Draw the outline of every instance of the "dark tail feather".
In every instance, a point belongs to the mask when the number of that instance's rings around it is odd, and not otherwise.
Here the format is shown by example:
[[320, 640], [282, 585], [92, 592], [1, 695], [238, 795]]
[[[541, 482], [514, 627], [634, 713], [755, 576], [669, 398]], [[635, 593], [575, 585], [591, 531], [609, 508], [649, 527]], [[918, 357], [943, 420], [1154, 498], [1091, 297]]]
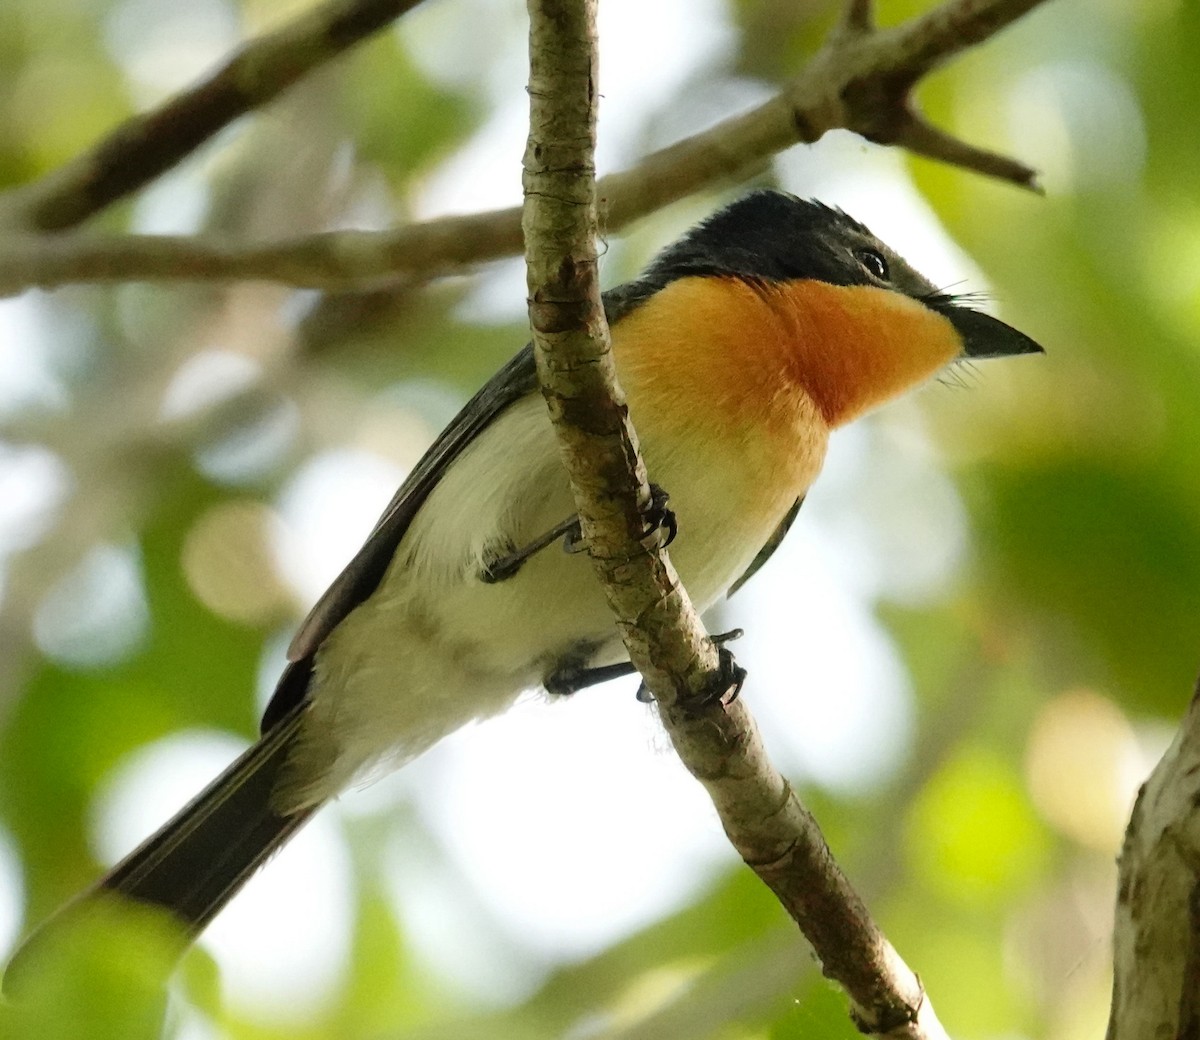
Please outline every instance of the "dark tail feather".
[[277, 813], [271, 800], [295, 740], [306, 705], [299, 705], [239, 758], [188, 805], [88, 891], [43, 924], [20, 946], [5, 975], [6, 987], [22, 971], [21, 962], [71, 922], [95, 897], [111, 894], [165, 909], [177, 920], [187, 941], [193, 939], [253, 874], [279, 848], [309, 819], [319, 806], [311, 806], [289, 814]]
[[192, 936], [199, 932], [264, 862], [310, 818], [315, 807], [287, 815], [276, 813], [271, 802], [303, 716], [294, 711], [247, 751], [175, 817], [105, 876], [93, 890], [113, 892], [135, 901], [160, 906], [171, 912]]

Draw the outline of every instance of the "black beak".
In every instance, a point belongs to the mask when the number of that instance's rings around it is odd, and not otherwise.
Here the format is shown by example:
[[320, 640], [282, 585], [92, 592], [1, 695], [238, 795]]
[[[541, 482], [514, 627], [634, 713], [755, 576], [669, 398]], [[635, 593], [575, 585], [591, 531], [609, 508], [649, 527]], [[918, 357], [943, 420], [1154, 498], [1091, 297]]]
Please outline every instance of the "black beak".
[[958, 332], [963, 342], [963, 353], [966, 358], [981, 359], [1035, 353], [1044, 353], [1044, 349], [1036, 342], [1022, 333], [994, 317], [948, 301], [940, 300], [925, 301], [934, 310], [948, 319]]

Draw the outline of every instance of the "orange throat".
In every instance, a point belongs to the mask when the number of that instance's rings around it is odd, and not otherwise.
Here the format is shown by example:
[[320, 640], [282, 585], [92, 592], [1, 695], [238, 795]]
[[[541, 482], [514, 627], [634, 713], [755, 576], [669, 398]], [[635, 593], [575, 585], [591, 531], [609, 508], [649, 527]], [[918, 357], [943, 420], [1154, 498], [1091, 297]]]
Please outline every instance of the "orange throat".
[[748, 479], [771, 480], [801, 495], [819, 470], [829, 431], [929, 378], [961, 353], [961, 340], [950, 322], [920, 302], [897, 292], [869, 286], [837, 286], [813, 280], [760, 284], [730, 277], [687, 277], [672, 282], [613, 326], [613, 350], [619, 374], [652, 468], [656, 445], [707, 452], [715, 464], [744, 469]]
[[639, 385], [675, 414], [699, 410], [737, 424], [794, 424], [803, 409], [795, 396], [806, 395], [828, 428], [838, 427], [930, 378], [961, 354], [962, 342], [950, 321], [918, 301], [896, 291], [869, 286], [839, 286], [814, 280], [754, 284], [737, 278], [689, 277], [672, 282], [616, 326], [613, 345], [622, 381]]
[[807, 487], [822, 459], [829, 426], [809, 389], [799, 379], [783, 324], [758, 290], [742, 280], [693, 277], [673, 281], [613, 327], [613, 348], [619, 375], [629, 399], [632, 417], [649, 453], [656, 441], [708, 446], [726, 455], [725, 464], [734, 467], [769, 467], [777, 480]]
[[899, 292], [871, 286], [838, 286], [812, 279], [778, 284], [769, 289], [772, 306], [789, 331], [784, 335], [796, 371], [831, 427], [842, 426], [869, 410], [925, 382], [961, 354], [963, 342], [949, 320], [922, 303]]

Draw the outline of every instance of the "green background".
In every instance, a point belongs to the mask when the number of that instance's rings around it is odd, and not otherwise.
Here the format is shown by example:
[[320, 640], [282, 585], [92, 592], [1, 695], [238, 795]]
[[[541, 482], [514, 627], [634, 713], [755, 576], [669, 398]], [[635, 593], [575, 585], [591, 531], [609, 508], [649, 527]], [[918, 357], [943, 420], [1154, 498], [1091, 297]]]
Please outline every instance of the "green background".
[[[861, 164], [914, 184], [949, 237], [975, 261], [1004, 317], [1046, 345], [1046, 358], [980, 367], [961, 388], [937, 385], [872, 421], [869, 449], [893, 460], [914, 449], [952, 482], [963, 516], [953, 568], [920, 597], [898, 595], [881, 579], [871, 605], [908, 673], [915, 721], [892, 766], [851, 790], [809, 781], [801, 789], [895, 945], [917, 971], [953, 1036], [1070, 1039], [1101, 1036], [1108, 1003], [1108, 934], [1117, 848], [1130, 801], [1188, 700], [1200, 660], [1200, 202], [1197, 197], [1200, 5], [1183, 1], [1055, 0], [923, 84], [919, 102], [939, 125], [1040, 168], [1045, 198], [956, 169], [834, 141], [829, 152], [794, 149], [761, 178], [803, 192], [806, 163]], [[8, 541], [0, 615], [0, 827], [16, 867], [12, 895], [33, 923], [94, 878], [102, 867], [88, 838], [96, 793], [136, 750], [178, 731], [202, 726], [251, 736], [260, 663], [306, 606], [278, 577], [263, 543], [263, 517], [298, 464], [321, 449], [364, 444], [407, 466], [421, 441], [523, 340], [521, 325], [474, 306], [471, 277], [319, 299], [267, 285], [70, 287], [39, 298], [36, 343], [0, 327], [5, 352], [31, 352], [59, 389], [10, 404], [2, 415], [6, 451], [49, 450], [71, 476], [65, 506]], [[166, 1035], [245, 1038], [854, 1037], [841, 996], [824, 980], [781, 911], [750, 873], [727, 862], [683, 905], [597, 954], [543, 962], [522, 995], [489, 1000], [439, 973], [399, 920], [382, 873], [389, 840], [424, 849], [460, 894], [465, 883], [418, 813], [391, 809], [342, 821], [356, 883], [349, 963], [333, 995], [301, 1023], [224, 999], [221, 969], [203, 949], [190, 954], [173, 986]], [[524, 103], [494, 89], [524, 54], [522, 8], [505, 4], [494, 37], [470, 40], [481, 5], [438, 0], [211, 142], [164, 180], [170, 213], [199, 198], [199, 226], [250, 239], [408, 220], [430, 178], [460, 154], [498, 107]], [[153, 37], [171, 4], [10, 0], [0, 21], [0, 187], [17, 187], [64, 161], [164, 90], [128, 54]], [[830, 4], [743, 0], [696, 7], [695, 19], [725, 26], [719, 52], [636, 119], [602, 109], [621, 129], [621, 162], [734, 111], [798, 69], [832, 21]], [[32, 1004], [0, 1010], [0, 1035], [128, 1037], [156, 1034], [154, 984], [141, 923], [120, 921], [41, 982]], [[127, 646], [82, 626], [66, 648], [36, 634], [56, 588], [98, 544], [118, 545], [138, 562], [143, 618]], [[256, 360], [262, 391], [240, 414], [175, 425], [159, 421], [161, 397], [180, 365], [215, 344]], [[728, 184], [640, 222], [608, 249], [605, 284], [630, 276], [652, 251], [735, 190]], [[823, 523], [860, 526], [894, 553], [921, 551], [887, 534], [907, 490], [842, 489]], [[285, 18], [282, 5], [208, 3], [190, 15], [236, 39]], [[148, 202], [121, 203], [94, 222], [106, 232], [153, 225]], [[231, 470], [211, 461], [281, 429], [279, 446]], [[498, 932], [477, 906], [490, 957], [522, 957], [520, 936]], [[453, 76], [432, 69], [421, 48], [450, 53], [466, 54]], [[927, 9], [904, 0], [883, 5], [889, 23]], [[480, 181], [516, 183], [516, 167], [478, 169]], [[607, 35], [604, 61], [619, 62], [626, 38]], [[652, 43], [685, 58], [687, 34]]]

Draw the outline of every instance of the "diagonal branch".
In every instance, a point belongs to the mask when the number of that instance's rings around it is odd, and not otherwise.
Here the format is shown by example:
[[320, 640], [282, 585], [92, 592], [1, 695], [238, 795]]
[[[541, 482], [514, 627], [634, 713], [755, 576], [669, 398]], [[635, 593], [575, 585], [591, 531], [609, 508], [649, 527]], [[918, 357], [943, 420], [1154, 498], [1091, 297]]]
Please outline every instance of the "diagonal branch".
[[767, 757], [756, 723], [742, 701], [723, 708], [718, 705], [699, 713], [679, 702], [662, 706], [662, 719], [685, 766], [708, 789], [728, 837], [746, 863], [772, 891], [814, 948], [825, 975], [840, 984], [850, 998], [852, 1019], [863, 1034], [902, 1040], [945, 1040], [946, 1035], [918, 979], [877, 926], [857, 892], [840, 869], [815, 820]]
[[896, 47], [894, 72], [903, 72], [919, 79], [962, 51], [982, 43], [1041, 4], [1044, 0], [962, 0], [954, 3], [946, 3], [902, 26], [880, 32], [880, 36], [888, 40]]
[[530, 134], [525, 156], [524, 223], [530, 322], [539, 375], [592, 559], [630, 656], [654, 695], [664, 724], [683, 762], [708, 790], [731, 842], [799, 925], [822, 962], [823, 970], [849, 993], [854, 1021], [865, 1034], [915, 1040], [941, 1040], [945, 1035], [918, 980], [882, 934], [834, 860], [816, 822], [768, 760], [757, 728], [743, 702], [723, 699], [730, 680], [663, 547], [644, 544], [645, 506], [651, 501], [648, 481], [613, 362], [596, 271], [597, 220], [594, 176], [596, 35], [595, 0], [530, 0]]
[[0, 198], [0, 226], [52, 231], [71, 227], [158, 177], [235, 119], [268, 102], [309, 72], [355, 45], [415, 6], [421, 0], [328, 0], [276, 30], [249, 43], [217, 71], [156, 109], [134, 116], [77, 158], [33, 183]]
[[623, 393], [618, 385], [600, 293], [596, 261], [597, 210], [593, 159], [595, 135], [595, 0], [530, 0], [530, 133], [524, 161], [524, 227], [531, 331], [541, 384], [575, 493], [583, 534], [632, 659], [652, 690], [666, 701], [701, 694], [717, 677], [718, 656], [663, 549], [649, 550], [642, 540], [651, 493]]
[[[1035, 171], [1015, 160], [980, 150], [924, 123], [913, 111], [910, 94], [916, 81], [947, 58], [990, 37], [1043, 0], [949, 0], [929, 14], [890, 29], [861, 29], [859, 4], [853, 1], [855, 31], [835, 30], [807, 66], [774, 97], [756, 107], [650, 155], [631, 168], [602, 178], [597, 187], [602, 230], [613, 234], [640, 217], [717, 182], [739, 180], [753, 173], [772, 155], [799, 142], [814, 142], [830, 129], [847, 128], [880, 143], [893, 143], [959, 166], [1036, 190]], [[521, 212], [519, 207], [431, 221], [385, 232], [335, 232], [248, 247], [214, 239], [137, 236], [109, 239], [74, 236], [50, 239], [45, 236], [13, 237], [0, 242], [0, 294], [79, 281], [266, 279], [302, 287], [338, 288], [401, 276], [430, 278], [521, 251]]]

